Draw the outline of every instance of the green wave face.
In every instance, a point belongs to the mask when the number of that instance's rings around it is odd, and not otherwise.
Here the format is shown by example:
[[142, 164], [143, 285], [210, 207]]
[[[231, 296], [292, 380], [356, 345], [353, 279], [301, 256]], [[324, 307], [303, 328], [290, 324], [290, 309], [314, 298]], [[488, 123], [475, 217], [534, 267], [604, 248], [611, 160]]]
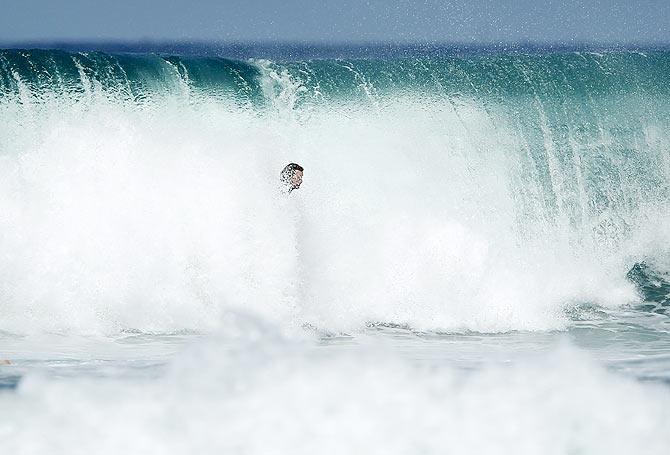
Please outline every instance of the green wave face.
[[0, 50], [0, 91], [5, 96], [18, 93], [22, 84], [34, 92], [85, 92], [93, 84], [106, 91], [133, 99], [146, 97], [151, 92], [182, 90], [184, 86], [202, 93], [244, 99], [262, 96], [259, 77], [268, 69], [300, 83], [300, 103], [378, 100], [404, 93], [429, 98], [448, 98], [471, 97], [484, 102], [508, 103], [517, 98], [539, 97], [542, 102], [568, 102], [588, 104], [595, 97], [668, 96], [670, 53], [658, 51], [647, 53], [578, 53], [535, 55], [520, 54], [445, 58], [398, 58], [355, 60], [330, 59], [275, 63], [262, 60], [239, 61], [220, 58], [210, 58], [123, 54], [113, 55], [96, 52], [76, 53], [48, 50]]
[[26, 91], [37, 98], [50, 94], [83, 95], [97, 89], [110, 97], [141, 102], [152, 97], [169, 94], [178, 95], [186, 91], [195, 94], [225, 97], [244, 103], [252, 103], [260, 94], [258, 83], [259, 72], [257, 67], [248, 63], [224, 59], [202, 58], [163, 57], [152, 55], [111, 55], [97, 52], [73, 54], [59, 51], [32, 50], [28, 51], [7, 51], [0, 51], [0, 96], [11, 97]]

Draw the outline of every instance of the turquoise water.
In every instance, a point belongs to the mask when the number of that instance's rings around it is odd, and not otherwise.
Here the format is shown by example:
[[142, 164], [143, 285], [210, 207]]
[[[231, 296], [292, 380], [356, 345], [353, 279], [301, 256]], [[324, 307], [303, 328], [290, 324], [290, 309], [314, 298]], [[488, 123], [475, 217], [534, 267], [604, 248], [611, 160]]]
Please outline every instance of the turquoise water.
[[[0, 361], [0, 409], [0, 431], [10, 453], [445, 453], [666, 453], [670, 443], [669, 203], [670, 199], [670, 54], [666, 51], [391, 54], [353, 58], [230, 58], [37, 50], [2, 50], [0, 62]], [[280, 169], [293, 160], [305, 166], [304, 185], [287, 198], [277, 187]]]

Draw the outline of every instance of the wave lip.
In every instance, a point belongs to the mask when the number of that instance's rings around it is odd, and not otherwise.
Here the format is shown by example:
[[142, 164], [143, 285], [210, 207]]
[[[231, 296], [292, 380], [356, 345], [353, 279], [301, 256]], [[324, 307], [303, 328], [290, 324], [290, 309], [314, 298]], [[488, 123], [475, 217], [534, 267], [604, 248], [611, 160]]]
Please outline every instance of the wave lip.
[[161, 99], [167, 96], [177, 96], [183, 102], [205, 96], [232, 100], [242, 105], [262, 102], [258, 85], [259, 70], [252, 64], [242, 61], [219, 58], [148, 55], [109, 54], [99, 52], [86, 52], [72, 53], [61, 51], [29, 50], [0, 50], [0, 95], [24, 101], [31, 99], [35, 102], [54, 96], [65, 96], [88, 99], [92, 96], [103, 96], [112, 97], [118, 101], [128, 101], [143, 103], [155, 98]]

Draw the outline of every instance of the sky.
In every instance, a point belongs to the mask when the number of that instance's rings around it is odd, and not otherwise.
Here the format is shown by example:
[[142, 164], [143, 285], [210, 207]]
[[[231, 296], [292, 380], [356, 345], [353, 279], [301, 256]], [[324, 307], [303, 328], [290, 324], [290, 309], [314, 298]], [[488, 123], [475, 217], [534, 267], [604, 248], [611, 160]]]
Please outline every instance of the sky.
[[467, 44], [534, 43], [548, 43], [667, 44], [670, 40], [670, 0], [372, 0], [113, 0], [0, 0], [0, 43], [12, 43], [46, 41], [179, 41], [356, 43], [382, 42], [397, 43], [463, 43]]

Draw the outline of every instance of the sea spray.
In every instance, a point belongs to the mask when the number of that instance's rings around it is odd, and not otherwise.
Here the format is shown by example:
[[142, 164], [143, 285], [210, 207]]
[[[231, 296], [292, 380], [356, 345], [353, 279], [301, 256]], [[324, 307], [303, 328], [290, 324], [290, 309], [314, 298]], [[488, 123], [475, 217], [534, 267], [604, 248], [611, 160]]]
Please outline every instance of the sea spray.
[[[298, 327], [304, 323], [332, 330], [351, 330], [371, 322], [400, 324], [427, 330], [505, 331], [562, 328], [566, 325], [565, 307], [585, 303], [617, 307], [640, 299], [625, 273], [636, 263], [663, 254], [654, 247], [667, 237], [663, 214], [667, 214], [670, 176], [668, 130], [668, 53], [510, 55], [437, 58], [279, 62], [39, 51], [1, 51], [0, 62], [0, 154], [0, 284], [3, 330], [21, 333], [45, 330], [85, 332], [213, 330], [227, 307], [243, 308]], [[306, 166], [304, 185], [287, 199], [277, 192], [278, 173], [289, 160]]]

